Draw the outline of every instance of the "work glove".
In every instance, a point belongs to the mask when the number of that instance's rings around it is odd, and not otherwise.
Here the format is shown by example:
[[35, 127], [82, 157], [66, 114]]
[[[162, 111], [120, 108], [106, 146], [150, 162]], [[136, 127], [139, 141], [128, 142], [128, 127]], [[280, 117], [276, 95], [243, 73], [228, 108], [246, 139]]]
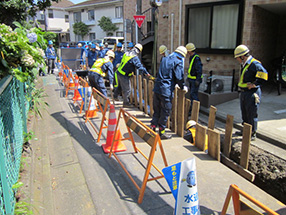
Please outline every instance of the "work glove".
[[155, 79], [156, 78], [151, 75], [150, 76], [149, 74], [148, 79], [154, 81]]
[[260, 99], [257, 93], [254, 93], [255, 100], [255, 104], [259, 104], [260, 103]]
[[183, 92], [184, 90], [187, 94], [188, 91], [188, 87], [186, 86], [185, 86], [183, 88]]
[[178, 84], [177, 85], [176, 83], [175, 88], [180, 88]]
[[112, 84], [110, 84], [110, 89], [112, 92], [114, 88]]

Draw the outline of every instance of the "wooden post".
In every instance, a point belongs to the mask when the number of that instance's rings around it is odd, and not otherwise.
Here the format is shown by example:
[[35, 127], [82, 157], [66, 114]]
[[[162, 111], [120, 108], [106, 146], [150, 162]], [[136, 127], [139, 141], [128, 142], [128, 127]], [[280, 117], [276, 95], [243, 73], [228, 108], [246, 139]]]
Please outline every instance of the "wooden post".
[[208, 129], [208, 154], [212, 157], [219, 161], [220, 161], [220, 133], [216, 131], [209, 128]]
[[204, 152], [205, 147], [206, 131], [207, 130], [206, 127], [203, 126], [198, 123], [196, 125], [195, 145], [195, 146], [201, 150], [203, 150]]
[[200, 106], [200, 102], [195, 100], [193, 100], [192, 108], [191, 119], [191, 120], [195, 120], [193, 121], [198, 122], [199, 114]]
[[142, 92], [142, 75], [139, 75], [138, 77], [139, 87], [138, 85], [139, 97], [139, 108], [142, 112], [143, 110], [143, 101], [142, 97], [143, 99]]
[[137, 84], [136, 75], [133, 75], [133, 79], [134, 91], [134, 99], [135, 107], [138, 107], [138, 103], [137, 90]]
[[191, 101], [189, 99], [185, 98], [185, 124], [184, 122], [185, 126], [188, 120], [188, 118], [189, 110], [191, 105]]
[[243, 133], [242, 142], [241, 153], [240, 164], [243, 168], [248, 169], [249, 152], [250, 146], [251, 137], [252, 129], [252, 125], [245, 123], [244, 122], [243, 129]]
[[154, 110], [153, 109], [153, 94], [154, 82], [152, 81], [148, 81], [148, 93], [149, 91], [148, 95], [149, 101], [150, 111], [150, 115], [152, 118]]
[[172, 106], [171, 121], [171, 130], [176, 133], [177, 133], [177, 98], [178, 90], [179, 89], [175, 88], [174, 93], [174, 97], [172, 102]]
[[211, 105], [210, 108], [209, 112], [208, 127], [209, 128], [213, 130], [215, 127], [215, 121], [217, 108]]
[[144, 96], [144, 113], [147, 114], [148, 114], [148, 97], [147, 93], [148, 94], [147, 79], [143, 79]]
[[225, 135], [223, 148], [223, 152], [225, 156], [229, 158], [229, 157], [231, 150], [232, 138], [233, 122], [234, 116], [230, 115], [227, 115], [226, 123], [225, 128]]
[[186, 91], [179, 89], [178, 92], [177, 109], [178, 114], [177, 115], [178, 118], [177, 123], [178, 121], [177, 130], [177, 134], [181, 137], [185, 136], [184, 135], [184, 117], [185, 98]]

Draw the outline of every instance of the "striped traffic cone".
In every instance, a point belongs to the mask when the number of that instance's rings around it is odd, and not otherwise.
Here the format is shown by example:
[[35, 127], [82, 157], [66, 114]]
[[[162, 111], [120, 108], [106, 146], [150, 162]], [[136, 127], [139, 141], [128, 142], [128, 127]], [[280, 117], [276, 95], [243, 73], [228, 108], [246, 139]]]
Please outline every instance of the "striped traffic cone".
[[97, 112], [98, 110], [95, 104], [95, 103], [92, 93], [91, 87], [88, 87], [88, 93], [89, 103], [89, 107], [87, 111], [86, 109], [86, 118], [92, 118], [97, 117]]
[[75, 87], [73, 100], [74, 102], [77, 101], [82, 100], [81, 96], [80, 95], [78, 90], [79, 84], [79, 80], [77, 74], [75, 77]]
[[117, 120], [115, 110], [114, 104], [113, 106], [111, 103], [110, 108], [109, 115], [109, 119], [108, 126], [106, 143], [101, 145], [105, 153], [110, 153], [113, 138], [115, 134], [115, 136], [114, 140], [115, 140], [113, 147], [113, 152], [118, 152], [125, 151], [127, 150], [125, 145], [121, 142], [122, 136], [120, 130], [115, 131], [116, 123], [117, 125]]

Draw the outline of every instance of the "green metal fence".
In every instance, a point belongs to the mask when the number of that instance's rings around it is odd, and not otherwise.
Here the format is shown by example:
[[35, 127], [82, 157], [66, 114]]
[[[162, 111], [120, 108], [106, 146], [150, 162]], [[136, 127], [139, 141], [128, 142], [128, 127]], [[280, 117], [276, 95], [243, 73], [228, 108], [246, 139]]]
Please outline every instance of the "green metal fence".
[[0, 214], [14, 214], [15, 200], [14, 192], [17, 192], [11, 188], [18, 180], [23, 143], [24, 139], [23, 132], [27, 132], [26, 122], [29, 105], [25, 96], [28, 92], [26, 92], [25, 83], [20, 82], [11, 76], [8, 76], [1, 80], [0, 81]]

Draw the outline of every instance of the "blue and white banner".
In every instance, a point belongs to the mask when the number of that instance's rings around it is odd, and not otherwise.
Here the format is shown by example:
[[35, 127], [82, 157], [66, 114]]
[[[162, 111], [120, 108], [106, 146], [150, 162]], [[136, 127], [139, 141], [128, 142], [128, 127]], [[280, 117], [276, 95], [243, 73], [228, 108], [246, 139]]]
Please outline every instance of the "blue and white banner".
[[198, 198], [197, 184], [196, 169], [195, 158], [191, 158], [181, 162], [165, 168], [162, 170], [164, 175], [171, 190], [175, 198], [176, 202], [175, 211], [175, 215], [200, 215], [199, 201]]

